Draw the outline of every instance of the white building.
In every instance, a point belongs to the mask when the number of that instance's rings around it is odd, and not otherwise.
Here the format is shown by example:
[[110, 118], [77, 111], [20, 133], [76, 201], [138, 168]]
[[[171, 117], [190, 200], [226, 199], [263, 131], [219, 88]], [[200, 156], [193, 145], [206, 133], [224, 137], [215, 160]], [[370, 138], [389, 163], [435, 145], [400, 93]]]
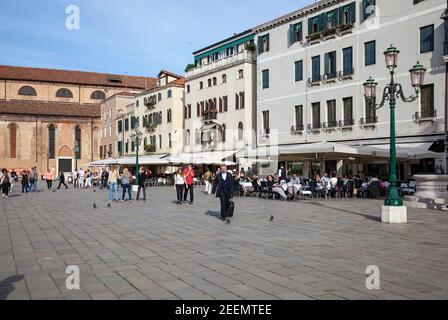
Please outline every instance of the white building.
[[[407, 0], [386, 1], [364, 0], [323, 0], [316, 3], [254, 28], [257, 51], [257, 120], [259, 132], [257, 139], [258, 146], [271, 145], [274, 138], [279, 144], [279, 163], [294, 171], [302, 172], [305, 176], [324, 171], [330, 172], [376, 174], [387, 176], [388, 158], [347, 156], [336, 153], [300, 155], [300, 145], [326, 141], [353, 146], [374, 146], [387, 152], [389, 141], [389, 121], [390, 117], [388, 103], [381, 109], [375, 111], [366, 107], [362, 84], [371, 76], [379, 83], [377, 95], [381, 99], [383, 89], [389, 78], [382, 53], [392, 44], [401, 51], [394, 80], [402, 84], [406, 95], [414, 94], [408, 71], [418, 61], [427, 68], [424, 86], [419, 99], [411, 103], [404, 103], [399, 98], [396, 111], [396, 129], [398, 149], [443, 151], [445, 138], [445, 112], [444, 108], [445, 82], [445, 66], [443, 58], [444, 26], [440, 18], [446, 7], [446, 0], [417, 1]], [[409, 160], [404, 158], [400, 163], [400, 177], [404, 178], [417, 172], [428, 172], [434, 170], [434, 158]], [[262, 173], [272, 173], [279, 165], [275, 162], [270, 166], [262, 169]], [[277, 136], [273, 137], [273, 129], [277, 130]]]
[[[256, 130], [256, 63], [253, 40], [254, 36], [251, 30], [236, 35], [195, 52], [195, 65], [186, 73], [186, 84], [184, 118], [185, 139], [184, 148], [184, 159], [200, 164], [218, 164], [221, 160], [238, 161], [234, 156], [237, 151], [255, 146]], [[243, 165], [251, 165], [245, 161]]]

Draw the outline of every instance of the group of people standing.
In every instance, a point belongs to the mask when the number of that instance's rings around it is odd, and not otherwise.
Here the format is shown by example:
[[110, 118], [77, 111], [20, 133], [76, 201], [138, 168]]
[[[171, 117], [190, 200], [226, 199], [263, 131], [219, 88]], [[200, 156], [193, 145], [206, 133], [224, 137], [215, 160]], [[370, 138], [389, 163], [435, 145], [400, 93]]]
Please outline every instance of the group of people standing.
[[195, 171], [193, 168], [192, 164], [189, 164], [186, 168], [180, 167], [177, 171], [174, 176], [174, 189], [176, 190], [177, 198], [177, 204], [181, 204], [187, 201], [188, 194], [190, 195], [189, 202], [192, 206], [194, 199], [194, 178], [196, 175]]
[[[122, 190], [121, 201], [125, 201], [126, 193], [128, 196], [128, 202], [132, 202], [132, 185], [134, 182], [134, 178], [127, 168], [124, 168], [122, 172], [119, 171], [116, 166], [112, 166], [110, 170], [102, 176], [102, 186], [109, 188], [109, 206], [114, 202], [119, 202], [120, 200], [118, 192], [118, 188], [119, 182], [121, 182]], [[139, 169], [138, 178], [138, 189], [136, 198], [136, 202], [140, 200], [140, 194], [142, 193], [143, 197], [143, 201], [146, 201], [146, 188], [145, 184], [146, 180], [150, 177], [152, 171], [144, 169], [143, 167]]]

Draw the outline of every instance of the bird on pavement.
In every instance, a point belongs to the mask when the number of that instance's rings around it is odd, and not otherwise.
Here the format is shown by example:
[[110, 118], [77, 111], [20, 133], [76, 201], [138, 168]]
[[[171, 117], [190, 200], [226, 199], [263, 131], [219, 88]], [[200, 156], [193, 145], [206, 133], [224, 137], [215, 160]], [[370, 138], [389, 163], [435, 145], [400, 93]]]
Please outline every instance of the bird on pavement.
[[270, 223], [271, 222], [274, 220], [274, 216], [272, 214], [269, 219]]
[[227, 217], [225, 220], [226, 225], [227, 224], [231, 224], [229, 223], [231, 222], [229, 218]]
[[107, 206], [109, 209], [111, 206], [111, 204], [109, 202]]
[[94, 210], [95, 209], [97, 209], [97, 207], [95, 203], [93, 205]]

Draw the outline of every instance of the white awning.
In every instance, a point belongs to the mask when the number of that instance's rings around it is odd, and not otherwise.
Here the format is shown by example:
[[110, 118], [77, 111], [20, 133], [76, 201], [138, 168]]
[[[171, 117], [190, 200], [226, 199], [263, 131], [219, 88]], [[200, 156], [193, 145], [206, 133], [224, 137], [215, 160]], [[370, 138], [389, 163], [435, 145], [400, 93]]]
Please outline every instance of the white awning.
[[323, 141], [318, 143], [307, 144], [288, 146], [280, 146], [279, 150], [280, 154], [305, 154], [326, 153], [332, 153], [353, 154], [357, 154], [357, 150], [353, 147], [348, 145]]
[[107, 158], [109, 159], [104, 159], [95, 161], [89, 164], [90, 167], [100, 166], [109, 165], [116, 165], [118, 164], [118, 160], [113, 158]]
[[235, 165], [235, 163], [227, 159], [231, 157], [238, 151], [233, 150], [231, 151], [223, 151], [207, 152], [189, 153], [177, 155], [170, 156], [168, 159], [169, 162], [175, 164], [183, 164], [190, 163], [198, 165], [205, 164], [214, 164], [218, 165], [224, 163], [228, 165]]
[[[142, 165], [168, 165], [169, 163], [167, 159], [162, 159], [168, 155], [164, 154], [161, 154], [163, 155], [143, 156], [139, 156], [139, 164]], [[135, 157], [130, 157], [122, 158], [118, 159], [118, 164], [121, 165], [136, 165], [136, 157], [134, 156]]]
[[[435, 158], [439, 158], [443, 157], [443, 153], [437, 153], [429, 150], [433, 143], [432, 142], [428, 143], [412, 143], [398, 144], [396, 145], [397, 155], [398, 158], [415, 159]], [[370, 146], [360, 147], [360, 149], [368, 150], [375, 153], [381, 154], [378, 156], [389, 157], [389, 145], [374, 145]]]

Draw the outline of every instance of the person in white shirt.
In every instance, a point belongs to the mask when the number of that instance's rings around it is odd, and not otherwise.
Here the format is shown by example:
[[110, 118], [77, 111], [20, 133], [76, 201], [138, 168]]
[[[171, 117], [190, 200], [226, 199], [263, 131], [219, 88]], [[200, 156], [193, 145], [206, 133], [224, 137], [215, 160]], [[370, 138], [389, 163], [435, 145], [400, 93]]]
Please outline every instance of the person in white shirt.
[[80, 188], [84, 188], [84, 183], [85, 173], [83, 169], [81, 168], [79, 171], [79, 178], [78, 187]]
[[177, 172], [175, 173], [174, 178], [174, 185], [175, 183], [174, 189], [176, 190], [177, 198], [177, 204], [182, 204], [183, 197], [185, 184], [185, 179], [182, 168], [179, 168]]

